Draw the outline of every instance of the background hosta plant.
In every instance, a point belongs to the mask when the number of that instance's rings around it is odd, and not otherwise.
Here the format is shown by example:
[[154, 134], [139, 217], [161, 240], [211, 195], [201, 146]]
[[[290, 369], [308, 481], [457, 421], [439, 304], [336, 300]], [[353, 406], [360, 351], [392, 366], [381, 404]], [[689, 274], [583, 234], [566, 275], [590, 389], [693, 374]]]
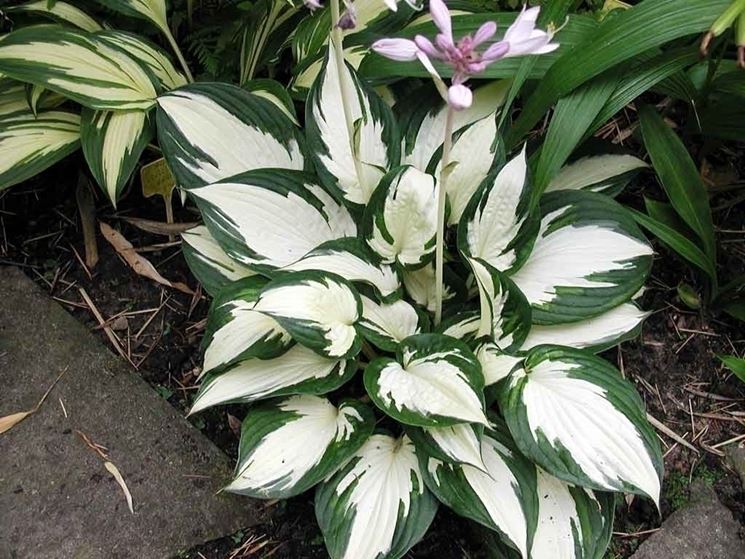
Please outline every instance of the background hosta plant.
[[[635, 493], [659, 501], [662, 458], [635, 387], [594, 353], [634, 334], [645, 316], [633, 301], [650, 270], [652, 251], [630, 214], [609, 196], [645, 164], [626, 155], [604, 155], [581, 159], [561, 168], [541, 187], [530, 177], [527, 147], [508, 150], [498, 128], [507, 89], [502, 85], [474, 89], [470, 107], [456, 113], [441, 99], [415, 91], [391, 109], [343, 59], [338, 29], [324, 55], [306, 104], [305, 129], [300, 129], [284, 101], [224, 84], [185, 85], [156, 99], [159, 141], [176, 176], [200, 208], [205, 224], [184, 235], [191, 269], [214, 296], [207, 328], [202, 383], [191, 413], [226, 403], [250, 404], [243, 425], [238, 466], [227, 490], [263, 498], [289, 497], [316, 486], [316, 515], [332, 559], [401, 558], [425, 533], [440, 503], [492, 530], [520, 557], [602, 557], [611, 535], [615, 492]], [[442, 219], [443, 284], [437, 283], [438, 218]], [[396, 118], [422, 99], [434, 99], [413, 118]], [[444, 172], [447, 176], [444, 217], [437, 214]], [[442, 320], [438, 320], [438, 299], [443, 299]]]

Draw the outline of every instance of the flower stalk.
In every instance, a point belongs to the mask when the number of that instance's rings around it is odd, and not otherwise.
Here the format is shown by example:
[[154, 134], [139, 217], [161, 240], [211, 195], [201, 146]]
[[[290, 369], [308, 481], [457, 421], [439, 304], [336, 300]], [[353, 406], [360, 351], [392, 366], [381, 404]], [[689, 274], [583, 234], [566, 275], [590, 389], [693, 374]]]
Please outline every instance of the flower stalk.
[[447, 179], [449, 174], [450, 154], [452, 146], [452, 139], [454, 115], [455, 109], [448, 104], [446, 119], [438, 188], [437, 209], [437, 222], [435, 268], [435, 280], [436, 284], [435, 295], [435, 326], [439, 325], [442, 319], [442, 313], [444, 286], [444, 239], [446, 195]]

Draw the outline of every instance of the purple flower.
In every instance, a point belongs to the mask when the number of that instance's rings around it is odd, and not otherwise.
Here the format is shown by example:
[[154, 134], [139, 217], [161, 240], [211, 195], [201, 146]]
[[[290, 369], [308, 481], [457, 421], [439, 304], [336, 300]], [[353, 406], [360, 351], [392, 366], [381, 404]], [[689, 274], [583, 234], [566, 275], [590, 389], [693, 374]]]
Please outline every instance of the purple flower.
[[323, 6], [320, 1], [321, 0], [303, 0], [304, 5], [309, 9], [312, 11], [323, 8]]

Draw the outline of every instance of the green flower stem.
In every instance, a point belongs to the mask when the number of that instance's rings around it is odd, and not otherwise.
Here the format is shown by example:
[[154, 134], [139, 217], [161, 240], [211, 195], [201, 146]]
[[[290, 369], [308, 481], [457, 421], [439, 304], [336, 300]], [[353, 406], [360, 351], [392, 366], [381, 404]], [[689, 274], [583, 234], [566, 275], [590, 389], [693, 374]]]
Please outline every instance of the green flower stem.
[[454, 109], [448, 104], [445, 128], [438, 189], [437, 214], [436, 250], [435, 263], [435, 281], [436, 285], [435, 296], [435, 325], [439, 325], [442, 318], [442, 308], [444, 287], [443, 278], [444, 256], [444, 239], [446, 196], [446, 183], [449, 173], [450, 154], [452, 145], [452, 140]]
[[194, 78], [177, 43], [169, 27], [166, 26], [162, 29], [167, 39], [178, 59], [182, 67], [189, 82], [192, 83], [194, 82]]

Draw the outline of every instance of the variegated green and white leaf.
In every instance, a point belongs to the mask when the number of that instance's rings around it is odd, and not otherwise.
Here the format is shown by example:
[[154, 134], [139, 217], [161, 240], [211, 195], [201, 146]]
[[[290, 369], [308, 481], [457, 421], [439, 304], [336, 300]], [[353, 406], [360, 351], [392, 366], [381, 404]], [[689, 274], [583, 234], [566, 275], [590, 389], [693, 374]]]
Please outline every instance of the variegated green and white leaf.
[[[288, 116], [292, 122], [299, 126], [294, 104], [292, 99], [284, 86], [280, 83], [271, 79], [256, 79], [245, 82], [242, 87], [253, 94], [268, 100]], [[275, 2], [280, 2], [283, 0], [275, 0]]]
[[481, 454], [481, 435], [484, 429], [480, 426], [464, 423], [442, 427], [408, 428], [407, 432], [423, 455], [455, 465], [466, 464], [482, 470], [486, 471]]
[[88, 32], [95, 32], [102, 29], [100, 24], [86, 13], [68, 2], [58, 1], [51, 2], [48, 0], [33, 0], [20, 5], [3, 8], [7, 13], [11, 14], [16, 12], [40, 14], [59, 22], [68, 23]]
[[483, 394], [483, 379], [478, 361], [475, 356], [463, 342], [440, 334], [419, 334], [406, 339], [399, 344], [396, 359], [381, 357], [372, 360], [365, 369], [364, 378], [365, 387], [373, 402], [384, 412], [402, 423], [415, 426], [436, 427], [465, 423], [489, 424], [484, 411]]
[[434, 177], [409, 166], [396, 168], [385, 176], [375, 191], [365, 211], [365, 223], [367, 244], [387, 263], [396, 263], [409, 268], [419, 268], [434, 257], [437, 223], [437, 189]]
[[508, 377], [515, 368], [522, 363], [525, 357], [514, 356], [504, 352], [498, 345], [493, 342], [486, 342], [479, 345], [475, 352], [480, 363], [486, 386], [492, 385]]
[[300, 172], [274, 169], [270, 170], [263, 169], [248, 172], [217, 183], [190, 190], [212, 235], [230, 257], [260, 272], [269, 272], [292, 264], [323, 243], [342, 238], [356, 236], [356, 226], [349, 212], [332, 198], [322, 187], [314, 183], [314, 177]]
[[356, 362], [352, 360], [335, 360], [326, 358], [301, 345], [295, 345], [283, 354], [275, 358], [266, 360], [251, 358], [217, 375], [208, 375], [201, 385], [190, 412], [195, 413], [214, 406], [229, 403], [247, 403], [272, 397], [296, 394], [324, 394], [334, 390], [352, 378], [357, 368]]
[[300, 494], [324, 479], [344, 465], [372, 434], [375, 422], [372, 412], [367, 406], [355, 401], [342, 402], [338, 408], [325, 398], [309, 395], [299, 395], [280, 400], [250, 410], [242, 424], [238, 462], [234, 479], [224, 490], [257, 498], [287, 498]]
[[643, 405], [634, 387], [609, 363], [585, 351], [555, 346], [539, 346], [529, 352], [522, 366], [511, 374], [501, 397], [501, 407], [510, 430], [521, 451], [553, 475], [568, 482], [601, 490], [632, 492], [647, 495], [657, 503], [659, 499], [662, 462], [658, 439], [646, 419]]
[[339, 275], [356, 284], [362, 284], [371, 288], [384, 300], [396, 298], [400, 292], [401, 284], [397, 273], [392, 266], [378, 263], [379, 258], [373, 254], [367, 245], [359, 238], [349, 237], [326, 242], [314, 249], [301, 259], [282, 269], [289, 271], [316, 270], [325, 271]]
[[299, 130], [288, 116], [271, 101], [229, 84], [204, 83], [189, 85], [159, 97], [157, 117], [159, 142], [179, 185], [185, 188], [196, 188], [254, 169], [275, 168], [302, 170], [305, 166]]
[[263, 289], [254, 307], [255, 310], [273, 318], [291, 335], [294, 340], [326, 357], [335, 358], [350, 358], [357, 354], [361, 347], [361, 339], [355, 326], [362, 316], [362, 306], [360, 297], [349, 281], [340, 276], [316, 271], [302, 271], [279, 276]]
[[252, 270], [229, 257], [218, 244], [212, 236], [206, 226], [200, 225], [182, 233], [182, 251], [192, 273], [207, 292], [215, 298], [221, 289], [233, 282], [256, 274]]
[[259, 276], [252, 276], [235, 282], [222, 289], [212, 304], [203, 341], [204, 353], [203, 375], [253, 357], [261, 359], [271, 359], [284, 353], [293, 343], [289, 334], [273, 318], [253, 309], [261, 291], [269, 281]]
[[399, 559], [424, 536], [436, 512], [438, 503], [424, 485], [414, 445], [406, 435], [398, 439], [382, 434], [375, 434], [358, 450], [350, 461], [330, 479], [319, 485], [315, 501], [316, 516], [331, 559]]
[[481, 318], [479, 310], [468, 310], [457, 313], [446, 318], [436, 328], [436, 332], [458, 339], [465, 342], [470, 346], [479, 336], [478, 332], [481, 325]]
[[0, 39], [0, 72], [15, 79], [40, 85], [64, 95], [89, 108], [101, 110], [114, 109], [118, 110], [147, 109], [154, 105], [156, 90], [146, 70], [126, 52], [110, 44], [93, 34], [74, 29], [51, 25], [41, 25], [18, 29]]
[[166, 53], [157, 46], [138, 35], [117, 30], [107, 30], [97, 33], [97, 36], [109, 43], [127, 51], [130, 55], [148, 68], [156, 76], [163, 88], [170, 90], [186, 85], [188, 82], [185, 76], [177, 70]]
[[527, 559], [530, 543], [538, 515], [538, 496], [536, 492], [536, 481], [535, 466], [516, 451], [509, 436], [501, 430], [497, 431], [486, 429], [481, 439], [481, 454], [485, 469], [466, 464], [456, 465], [428, 456], [420, 455], [420, 463], [427, 485], [437, 498], [460, 515], [471, 519], [498, 532], [506, 542], [519, 551], [521, 557]]
[[520, 347], [528, 333], [531, 323], [531, 311], [530, 306], [524, 296], [513, 282], [483, 260], [472, 258], [468, 260], [479, 288], [480, 308], [480, 321], [477, 337], [487, 336], [491, 339], [501, 348], [507, 351]]
[[627, 211], [607, 196], [587, 191], [561, 191], [543, 195], [541, 203], [542, 218], [539, 233], [530, 255], [524, 265], [511, 277], [533, 306], [533, 322], [537, 324], [556, 324], [574, 322], [599, 315], [627, 301], [642, 287], [651, 266], [652, 250]]
[[537, 558], [550, 557], [554, 559], [598, 559], [603, 558], [611, 536], [615, 504], [615, 500], [612, 494], [594, 492], [582, 487], [571, 485], [550, 475], [541, 468], [537, 469], [538, 520], [531, 550], [531, 557]]
[[[339, 190], [345, 199], [354, 204], [365, 206], [386, 170], [398, 165], [400, 156], [400, 141], [398, 132], [391, 110], [371, 89], [367, 87], [343, 61], [337, 61], [334, 49], [329, 47], [323, 69], [312, 88], [306, 108], [306, 131], [316, 170], [323, 183]], [[343, 98], [346, 102], [355, 130], [353, 139], [349, 137]]]
[[65, 100], [62, 96], [54, 92], [51, 92], [41, 87], [23, 83], [7, 78], [0, 77], [0, 118], [12, 115], [31, 112], [36, 115], [40, 110], [46, 110], [55, 108], [62, 104]]
[[92, 174], [115, 208], [119, 197], [138, 164], [141, 154], [154, 135], [152, 123], [147, 113], [141, 110], [121, 111], [96, 111], [84, 108], [81, 115], [81, 140], [83, 152]]
[[533, 221], [530, 217], [530, 195], [531, 189], [527, 174], [527, 165], [525, 148], [517, 156], [508, 162], [499, 172], [488, 177], [471, 199], [460, 222], [458, 232], [458, 242], [461, 252], [468, 257], [481, 259], [500, 272], [507, 272], [513, 269], [523, 261], [531, 245], [527, 241], [519, 242], [524, 236], [527, 240], [532, 237], [532, 227]]
[[381, 350], [395, 352], [400, 342], [406, 338], [422, 331], [423, 315], [419, 315], [414, 307], [403, 299], [398, 300], [391, 303], [380, 303], [361, 294], [363, 310], [362, 317], [359, 323], [359, 328], [363, 336]]
[[533, 325], [520, 350], [527, 350], [540, 345], [546, 344], [559, 345], [581, 349], [591, 349], [596, 352], [606, 349], [636, 335], [642, 322], [649, 314], [631, 303], [624, 303], [597, 316], [572, 323], [551, 325]]
[[[290, 89], [294, 96], [300, 99], [304, 100], [308, 97], [308, 93], [316, 82], [324, 66], [325, 58], [322, 53], [318, 53], [312, 58], [307, 59], [303, 64], [295, 67], [295, 75], [290, 84]], [[368, 45], [358, 45], [349, 47], [344, 49], [344, 59], [349, 66], [356, 71], [364, 58], [369, 51]], [[325, 30], [325, 36], [330, 35]]]
[[99, 2], [120, 13], [149, 20], [165, 33], [169, 33], [165, 0], [98, 0]]
[[30, 84], [26, 84], [26, 94], [28, 106], [35, 115], [38, 114], [39, 106], [42, 97], [46, 90], [44, 87], [38, 85]]
[[0, 190], [17, 184], [39, 173], [78, 149], [80, 145], [80, 115], [62, 111], [45, 111], [36, 116], [29, 112], [0, 118], [0, 177]]
[[[404, 270], [402, 274], [403, 282], [407, 293], [415, 303], [429, 311], [434, 313], [437, 285], [434, 264], [430, 263], [422, 267], [415, 270]], [[456, 290], [448, 282], [448, 268], [445, 268], [445, 283], [443, 289], [443, 301], [449, 301], [456, 296]]]
[[563, 190], [572, 190], [587, 189], [598, 192], [617, 192], [642, 169], [647, 168], [648, 164], [634, 156], [626, 155], [601, 155], [582, 158], [562, 168], [551, 181], [544, 192]]

